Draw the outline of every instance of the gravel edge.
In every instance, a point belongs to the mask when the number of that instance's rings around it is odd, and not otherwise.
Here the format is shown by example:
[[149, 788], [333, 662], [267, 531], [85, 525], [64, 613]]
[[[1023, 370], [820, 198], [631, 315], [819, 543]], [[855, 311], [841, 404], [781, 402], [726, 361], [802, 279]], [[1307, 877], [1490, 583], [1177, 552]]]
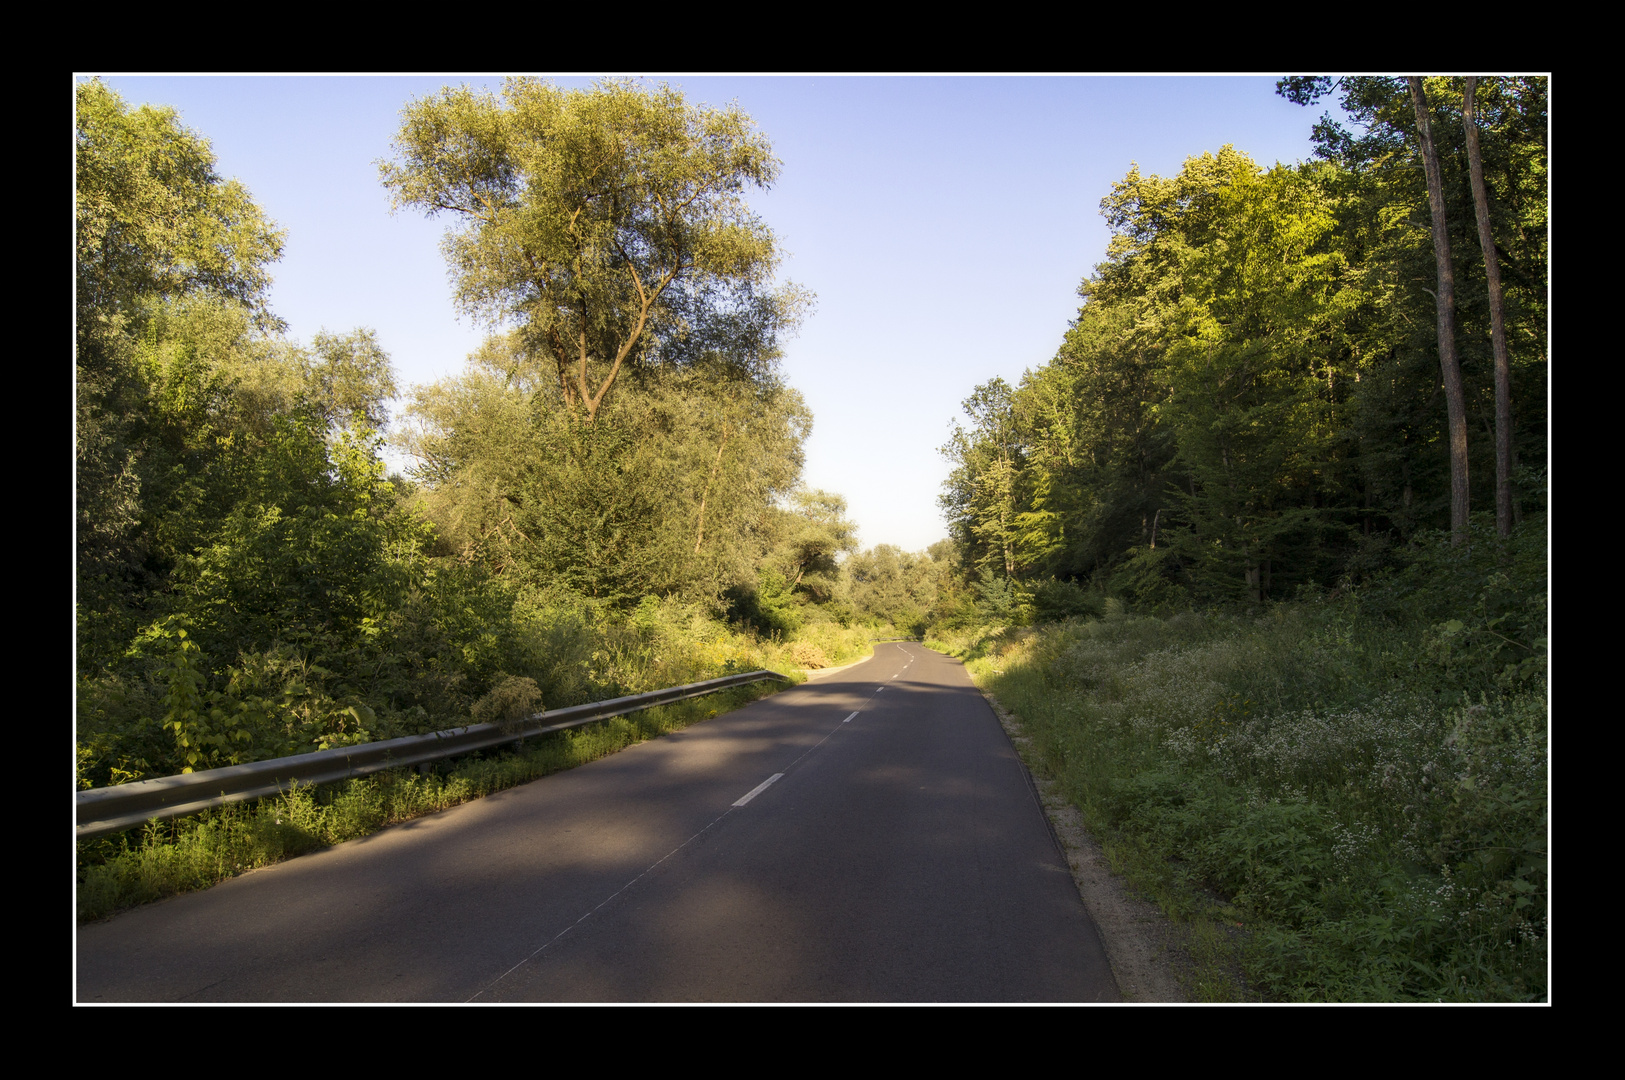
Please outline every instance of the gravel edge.
[[1101, 937], [1114, 976], [1127, 1003], [1187, 1003], [1192, 1001], [1182, 984], [1193, 966], [1181, 945], [1186, 934], [1154, 904], [1134, 895], [1109, 867], [1101, 847], [1084, 825], [1080, 813], [1032, 761], [1028, 741], [1017, 718], [986, 690], [982, 692], [1020, 756], [1039, 795], [1039, 801], [1064, 852], [1080, 896]]

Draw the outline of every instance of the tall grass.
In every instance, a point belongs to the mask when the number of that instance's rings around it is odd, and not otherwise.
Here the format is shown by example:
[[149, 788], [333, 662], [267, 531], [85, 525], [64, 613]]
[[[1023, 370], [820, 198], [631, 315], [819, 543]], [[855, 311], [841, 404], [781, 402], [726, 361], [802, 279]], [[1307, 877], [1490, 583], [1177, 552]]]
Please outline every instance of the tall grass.
[[1543, 618], [1512, 632], [1485, 593], [1507, 586], [1506, 574], [1490, 568], [1456, 605], [1460, 618], [1397, 622], [1351, 600], [1283, 605], [1259, 617], [1188, 612], [1164, 618], [1134, 617], [1117, 608], [1107, 617], [940, 642], [966, 656], [973, 676], [1019, 716], [1039, 758], [1127, 874], [1174, 913], [1244, 927], [1247, 982], [1270, 997], [1288, 1000], [1543, 1001], [1547, 992], [1547, 711]]

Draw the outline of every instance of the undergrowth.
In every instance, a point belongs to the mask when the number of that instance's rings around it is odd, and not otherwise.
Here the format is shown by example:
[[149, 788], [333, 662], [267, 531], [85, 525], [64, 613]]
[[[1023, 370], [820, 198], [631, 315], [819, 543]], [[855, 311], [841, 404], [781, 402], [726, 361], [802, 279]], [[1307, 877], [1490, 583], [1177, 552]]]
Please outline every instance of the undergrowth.
[[[1547, 991], [1547, 709], [1544, 547], [1490, 544], [1473, 555], [1443, 547], [1416, 560], [1435, 562], [1353, 594], [1278, 605], [1259, 614], [1186, 612], [1164, 617], [1136, 616], [1113, 604], [1103, 618], [1024, 628], [990, 629], [931, 644], [965, 657], [973, 677], [1019, 717], [1038, 761], [1079, 808], [1115, 869], [1200, 937], [1207, 958], [1198, 957], [1198, 999], [1257, 996], [1296, 1001], [1542, 1001]], [[1223, 990], [1227, 967], [1240, 975]]]
[[[79, 788], [86, 789], [440, 730], [469, 722], [469, 717], [508, 710], [519, 685], [535, 710], [567, 707], [758, 669], [794, 676], [799, 669], [837, 665], [870, 654], [869, 631], [826, 621], [803, 624], [791, 638], [764, 637], [748, 627], [725, 623], [699, 606], [650, 597], [626, 611], [597, 610], [578, 598], [523, 594], [515, 598], [488, 582], [479, 607], [471, 601], [450, 614], [403, 608], [362, 647], [344, 648], [331, 635], [289, 626], [269, 648], [216, 656], [198, 643], [204, 636], [178, 617], [153, 622], [117, 665], [82, 669], [77, 686], [76, 715]], [[461, 620], [450, 637], [439, 623]]]

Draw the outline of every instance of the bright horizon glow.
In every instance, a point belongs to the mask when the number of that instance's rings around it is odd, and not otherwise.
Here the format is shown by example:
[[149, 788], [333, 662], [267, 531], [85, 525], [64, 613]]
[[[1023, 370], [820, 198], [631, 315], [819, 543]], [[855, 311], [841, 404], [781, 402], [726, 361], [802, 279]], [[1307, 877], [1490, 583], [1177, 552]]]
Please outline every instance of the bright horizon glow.
[[[789, 251], [779, 275], [811, 289], [819, 298], [799, 337], [786, 342], [783, 377], [805, 397], [814, 417], [803, 481], [846, 497], [864, 548], [885, 542], [914, 552], [947, 535], [936, 499], [949, 467], [937, 453], [973, 387], [999, 376], [1012, 384], [1053, 357], [1078, 309], [1077, 286], [1104, 256], [1108, 233], [1097, 206], [1136, 161], [1144, 174], [1175, 175], [1186, 159], [1231, 144], [1263, 166], [1311, 157], [1310, 130], [1326, 106], [1301, 109], [1274, 94], [1274, 76], [671, 76], [644, 79], [681, 88], [691, 102], [738, 103], [771, 141], [784, 169], [773, 191], [748, 193], [749, 202]], [[387, 157], [402, 106], [459, 82], [500, 92], [501, 78], [488, 76], [114, 76], [104, 79], [130, 105], [172, 105], [186, 126], [211, 141], [221, 176], [237, 178], [288, 236], [269, 299], [294, 339], [306, 342], [319, 330], [374, 329], [405, 387], [455, 376], [486, 331], [456, 314], [439, 244], [448, 222], [406, 213], [391, 217], [375, 163]], [[592, 78], [558, 77], [561, 87], [589, 87]]]

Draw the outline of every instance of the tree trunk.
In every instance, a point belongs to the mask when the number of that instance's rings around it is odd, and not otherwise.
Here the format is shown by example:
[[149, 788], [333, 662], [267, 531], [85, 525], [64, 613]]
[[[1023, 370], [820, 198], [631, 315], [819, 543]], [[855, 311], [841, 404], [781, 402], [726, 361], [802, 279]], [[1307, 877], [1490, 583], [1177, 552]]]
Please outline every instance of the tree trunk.
[[1248, 552], [1244, 573], [1244, 580], [1249, 600], [1254, 603], [1260, 603], [1262, 598], [1260, 587], [1260, 565]]
[[703, 537], [706, 506], [710, 488], [717, 477], [725, 446], [731, 433], [731, 429], [724, 427], [715, 462], [706, 482], [699, 508], [698, 517], [698, 524], [694, 549], [694, 554], [699, 554]]
[[1408, 81], [1417, 119], [1431, 214], [1432, 236], [1436, 258], [1438, 290], [1435, 295], [1438, 330], [1438, 343], [1442, 380], [1446, 396], [1449, 428], [1451, 485], [1451, 522], [1452, 544], [1459, 545], [1467, 539], [1469, 507], [1467, 432], [1463, 385], [1454, 341], [1454, 285], [1441, 172], [1437, 151], [1432, 137], [1429, 109], [1421, 77], [1412, 76]]
[[1495, 391], [1496, 498], [1496, 519], [1498, 535], [1510, 536], [1513, 516], [1510, 476], [1512, 467], [1512, 428], [1510, 404], [1510, 364], [1504, 324], [1504, 310], [1499, 266], [1491, 226], [1475, 112], [1477, 78], [1469, 75], [1465, 80], [1463, 114], [1470, 173], [1480, 242], [1485, 261], [1491, 320]]

